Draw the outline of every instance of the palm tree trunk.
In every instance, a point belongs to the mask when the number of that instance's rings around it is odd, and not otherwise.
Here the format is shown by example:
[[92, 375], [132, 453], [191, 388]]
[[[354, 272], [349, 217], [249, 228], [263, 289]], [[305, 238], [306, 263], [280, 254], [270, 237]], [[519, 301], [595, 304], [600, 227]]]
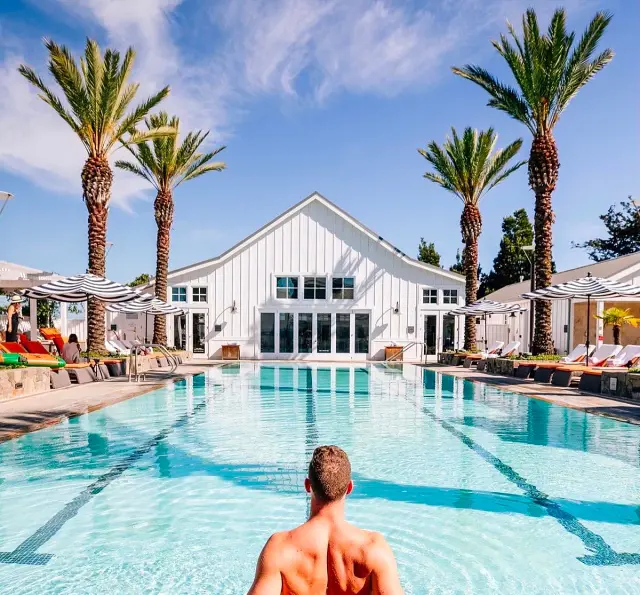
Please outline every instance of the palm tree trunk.
[[[168, 300], [168, 283], [167, 279], [168, 275], [170, 244], [170, 231], [173, 220], [174, 207], [172, 193], [168, 191], [158, 191], [154, 204], [157, 227], [157, 252], [155, 286], [156, 297], [164, 301]], [[166, 316], [155, 316], [154, 323], [153, 344], [167, 345]]]
[[[463, 239], [465, 246], [463, 257], [463, 263], [466, 281], [465, 288], [465, 300], [467, 305], [477, 301], [478, 283], [478, 238], [481, 232], [481, 228], [482, 222], [480, 212], [476, 205], [472, 204], [465, 204], [461, 218], [461, 228]], [[464, 350], [476, 349], [476, 330], [475, 317], [471, 316], [466, 316], [465, 321]]]
[[[105, 277], [105, 263], [108, 208], [111, 192], [113, 175], [106, 157], [91, 156], [86, 161], [81, 174], [84, 200], [88, 211], [88, 272], [100, 276]], [[105, 351], [105, 315], [104, 304], [94, 298], [89, 298], [87, 312], [88, 328], [87, 351]]]
[[[552, 193], [555, 189], [558, 177], [559, 163], [555, 141], [551, 132], [541, 132], [535, 136], [532, 144], [528, 166], [529, 170], [529, 183], [535, 194], [535, 216], [534, 220], [535, 242], [535, 283], [536, 289], [547, 287], [552, 284], [552, 227], [554, 220], [554, 215], [552, 207]], [[532, 352], [536, 354], [546, 354], [553, 353], [552, 325], [551, 316], [551, 303], [544, 300], [535, 300], [535, 325]]]
[[621, 329], [620, 325], [615, 324], [612, 326], [614, 345], [620, 345], [620, 337]]

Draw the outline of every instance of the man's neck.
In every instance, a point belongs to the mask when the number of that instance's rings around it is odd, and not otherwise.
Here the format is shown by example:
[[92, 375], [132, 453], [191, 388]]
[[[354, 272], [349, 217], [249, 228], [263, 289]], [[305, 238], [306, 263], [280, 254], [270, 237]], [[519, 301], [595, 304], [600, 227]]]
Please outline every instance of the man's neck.
[[338, 501], [327, 503], [318, 501], [314, 498], [312, 498], [310, 510], [310, 519], [317, 518], [322, 518], [334, 523], [344, 522], [345, 518], [345, 507], [344, 498]]

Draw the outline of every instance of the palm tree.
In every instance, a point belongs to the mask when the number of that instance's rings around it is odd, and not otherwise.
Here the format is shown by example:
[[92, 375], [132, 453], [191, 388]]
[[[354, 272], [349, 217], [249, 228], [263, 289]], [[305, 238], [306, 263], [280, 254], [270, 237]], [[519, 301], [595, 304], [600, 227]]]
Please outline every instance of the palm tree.
[[604, 326], [611, 326], [613, 331], [614, 345], [620, 345], [621, 326], [628, 325], [636, 327], [640, 324], [640, 318], [635, 317], [630, 313], [630, 309], [624, 309], [615, 307], [611, 307], [605, 310], [604, 310], [602, 315], [595, 315], [595, 318], [602, 319]]
[[[507, 24], [515, 47], [504, 34], [493, 45], [506, 62], [514, 76], [516, 87], [507, 86], [480, 66], [467, 65], [462, 68], [453, 68], [453, 72], [476, 83], [491, 95], [488, 105], [503, 111], [526, 126], [533, 136], [529, 160], [529, 184], [535, 194], [535, 275], [536, 289], [551, 285], [552, 265], [552, 226], [554, 219], [552, 207], [552, 195], [557, 183], [559, 164], [558, 154], [553, 132], [560, 116], [581, 88], [613, 58], [613, 53], [609, 48], [594, 57], [597, 46], [612, 17], [609, 13], [598, 12], [574, 47], [575, 34], [566, 32], [566, 16], [563, 8], [555, 11], [546, 34], [540, 34], [535, 10], [529, 9], [523, 17], [523, 32], [520, 39], [511, 24]], [[536, 324], [533, 345], [533, 353], [553, 353], [550, 301], [536, 300]]]
[[[460, 139], [454, 127], [451, 136], [444, 142], [442, 148], [435, 142], [430, 143], [426, 150], [418, 149], [421, 155], [431, 163], [436, 173], [425, 172], [424, 177], [438, 184], [461, 199], [464, 205], [460, 221], [463, 242], [465, 246], [463, 254], [463, 263], [466, 280], [465, 297], [467, 305], [477, 300], [478, 282], [478, 238], [481, 232], [482, 222], [479, 206], [480, 199], [490, 190], [527, 162], [521, 161], [508, 167], [509, 162], [518, 152], [522, 144], [522, 139], [518, 139], [502, 150], [495, 150], [497, 135], [492, 128], [480, 132], [467, 127]], [[476, 345], [476, 330], [474, 317], [467, 317], [465, 323], [465, 349], [473, 349]]]
[[[165, 112], [146, 118], [146, 125], [149, 130], [164, 128], [168, 126], [176, 131], [175, 135], [156, 139], [127, 147], [137, 162], [117, 161], [115, 166], [144, 178], [155, 188], [157, 193], [154, 205], [157, 228], [157, 254], [155, 284], [156, 297], [167, 301], [167, 282], [170, 246], [170, 231], [173, 220], [174, 207], [173, 192], [177, 186], [211, 171], [222, 171], [226, 165], [222, 162], [210, 162], [214, 157], [226, 147], [220, 147], [209, 153], [199, 153], [198, 150], [209, 134], [201, 131], [189, 132], [181, 143], [178, 142], [179, 119], [175, 116], [170, 119]], [[166, 345], [166, 318], [162, 316], [155, 316], [153, 343]]]
[[[48, 69], [65, 97], [67, 105], [49, 89], [33, 69], [25, 65], [19, 66], [19, 72], [40, 91], [39, 97], [54, 109], [79, 137], [88, 155], [81, 174], [83, 196], [88, 212], [88, 272], [101, 276], [105, 276], [105, 258], [107, 223], [113, 176], [108, 157], [117, 146], [173, 133], [171, 129], [137, 132], [136, 127], [143, 118], [169, 94], [168, 86], [132, 109], [128, 109], [140, 85], [128, 82], [135, 56], [133, 48], [128, 48], [121, 63], [119, 52], [108, 49], [103, 54], [95, 41], [87, 39], [84, 56], [78, 65], [68, 49], [50, 40], [44, 42], [49, 54]], [[88, 351], [104, 351], [105, 326], [104, 307], [101, 302], [90, 298], [88, 305]]]

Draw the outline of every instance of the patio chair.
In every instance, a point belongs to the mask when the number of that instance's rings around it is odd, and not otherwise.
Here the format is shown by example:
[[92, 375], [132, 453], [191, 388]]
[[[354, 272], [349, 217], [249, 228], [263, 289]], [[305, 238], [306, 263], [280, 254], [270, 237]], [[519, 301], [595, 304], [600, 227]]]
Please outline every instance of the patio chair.
[[568, 387], [571, 383], [575, 374], [581, 374], [585, 371], [604, 366], [607, 360], [617, 355], [623, 348], [618, 345], [604, 344], [599, 347], [589, 359], [590, 366], [585, 366], [581, 364], [565, 364], [555, 369], [552, 378], [552, 384], [556, 386]]
[[513, 355], [517, 354], [518, 350], [520, 346], [520, 341], [513, 341], [505, 346], [504, 349], [501, 349], [499, 354], [497, 353], [491, 353], [487, 354], [487, 358], [507, 357]]
[[628, 368], [633, 367], [640, 358], [640, 345], [627, 345], [616, 355], [608, 359], [603, 365], [607, 367], [626, 367]]
[[462, 363], [464, 368], [470, 368], [473, 363], [477, 363], [477, 361], [485, 359], [489, 356], [497, 353], [504, 345], [504, 341], [496, 341], [490, 345], [486, 352], [483, 352], [471, 354], [467, 354]]

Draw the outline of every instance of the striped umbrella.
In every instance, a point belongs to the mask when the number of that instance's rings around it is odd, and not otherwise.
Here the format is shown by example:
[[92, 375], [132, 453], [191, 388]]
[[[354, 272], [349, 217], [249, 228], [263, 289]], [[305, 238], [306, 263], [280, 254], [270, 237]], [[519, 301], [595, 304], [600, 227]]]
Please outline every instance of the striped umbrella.
[[629, 283], [618, 282], [605, 278], [593, 277], [589, 272], [586, 277], [536, 290], [532, 292], [522, 294], [522, 298], [530, 300], [587, 299], [587, 311], [586, 362], [589, 366], [589, 357], [590, 303], [592, 297], [597, 299], [615, 297], [640, 297], [640, 286]]
[[62, 302], [81, 302], [93, 297], [103, 302], [112, 303], [118, 303], [130, 301], [140, 297], [140, 292], [129, 287], [92, 274], [87, 273], [65, 278], [26, 289], [22, 292], [26, 297], [38, 299], [50, 299]]
[[488, 347], [487, 332], [487, 315], [494, 314], [510, 313], [525, 310], [520, 305], [503, 303], [490, 300], [480, 300], [468, 305], [461, 307], [450, 312], [447, 314], [454, 315], [477, 316], [483, 316], [485, 325], [484, 341], [485, 343], [485, 351]]
[[158, 316], [161, 315], [184, 314], [184, 310], [174, 305], [161, 300], [150, 294], [143, 294], [136, 299], [129, 302], [118, 304], [113, 304], [106, 307], [110, 311], [120, 313], [145, 313], [145, 342], [147, 337], [147, 331], [148, 315]]

